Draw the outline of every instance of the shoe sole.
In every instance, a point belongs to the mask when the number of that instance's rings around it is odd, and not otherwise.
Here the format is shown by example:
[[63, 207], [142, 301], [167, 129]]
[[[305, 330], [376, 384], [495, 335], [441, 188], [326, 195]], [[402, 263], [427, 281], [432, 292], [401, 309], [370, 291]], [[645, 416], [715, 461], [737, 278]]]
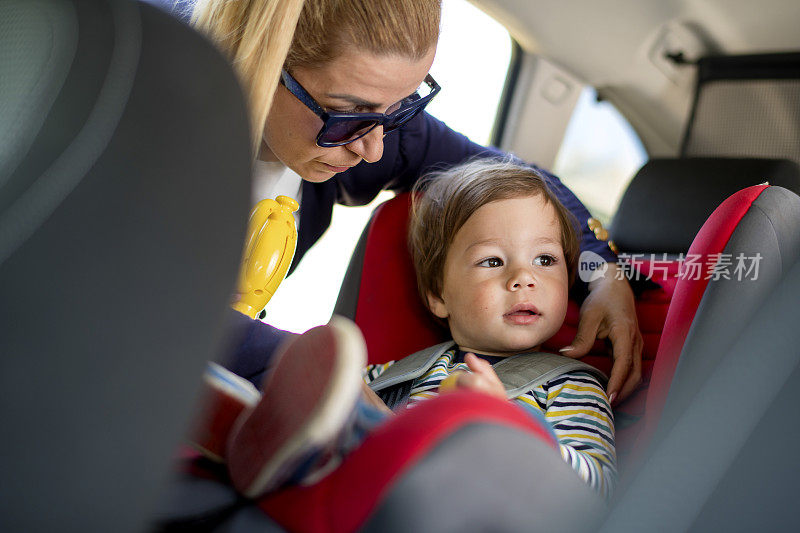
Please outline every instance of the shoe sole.
[[315, 328], [294, 339], [282, 350], [273, 369], [265, 380], [261, 400], [249, 413], [242, 416], [240, 426], [235, 428], [228, 449], [228, 467], [234, 487], [246, 497], [253, 498], [278, 487], [287, 480], [309, 454], [331, 442], [338, 434], [354, 407], [361, 390], [360, 373], [366, 362], [366, 350], [363, 338], [357, 327], [347, 319], [334, 317], [328, 325]]

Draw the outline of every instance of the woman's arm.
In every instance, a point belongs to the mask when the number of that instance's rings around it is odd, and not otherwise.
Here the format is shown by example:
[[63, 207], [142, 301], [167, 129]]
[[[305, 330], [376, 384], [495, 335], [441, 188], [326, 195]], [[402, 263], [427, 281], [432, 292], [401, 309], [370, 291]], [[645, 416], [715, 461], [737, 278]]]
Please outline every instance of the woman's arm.
[[220, 363], [226, 368], [232, 372], [248, 380], [260, 389], [263, 378], [270, 366], [275, 352], [279, 345], [296, 334], [275, 328], [258, 320], [253, 319], [233, 309], [228, 309], [226, 319], [226, 329], [224, 333], [223, 352], [225, 357]]

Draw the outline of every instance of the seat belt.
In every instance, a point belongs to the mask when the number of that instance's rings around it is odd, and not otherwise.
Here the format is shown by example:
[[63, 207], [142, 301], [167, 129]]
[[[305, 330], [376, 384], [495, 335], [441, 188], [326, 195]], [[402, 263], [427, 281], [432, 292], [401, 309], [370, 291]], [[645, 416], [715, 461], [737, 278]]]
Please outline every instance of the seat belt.
[[[563, 374], [578, 371], [588, 372], [596, 377], [604, 387], [608, 380], [607, 376], [598, 369], [579, 360], [560, 355], [542, 352], [528, 352], [508, 357], [494, 364], [493, 367], [505, 389], [508, 399], [513, 399]], [[392, 411], [407, 404], [414, 381], [425, 373], [442, 354], [456, 346], [452, 340], [425, 349], [399, 360], [388, 368], [377, 378], [368, 384]]]
[[593, 374], [605, 388], [609, 378], [598, 369], [579, 360], [556, 354], [541, 352], [530, 352], [515, 355], [504, 359], [493, 365], [495, 371], [506, 390], [507, 399], [513, 399], [557, 377], [572, 372], [581, 371]]

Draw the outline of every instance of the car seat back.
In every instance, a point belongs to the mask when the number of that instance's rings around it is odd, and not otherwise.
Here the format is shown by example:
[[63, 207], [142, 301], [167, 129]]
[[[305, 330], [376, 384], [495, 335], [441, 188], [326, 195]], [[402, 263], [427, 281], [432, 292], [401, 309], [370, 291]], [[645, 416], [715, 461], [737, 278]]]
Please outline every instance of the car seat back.
[[365, 337], [370, 364], [392, 361], [448, 339], [450, 335], [444, 325], [437, 323], [424, 306], [418, 295], [414, 270], [407, 244], [407, 233], [411, 195], [404, 192], [378, 206], [364, 230], [354, 252], [339, 294], [334, 312], [352, 319], [358, 325]]
[[[648, 391], [643, 429], [635, 445], [638, 453], [643, 453], [665, 422], [660, 417], [667, 402], [675, 413], [680, 413], [690, 408], [691, 399], [674, 397], [669, 393], [677, 381], [689, 379], [699, 383], [715, 369], [721, 355], [717, 346], [723, 333], [733, 334], [746, 326], [752, 319], [753, 310], [758, 308], [800, 254], [800, 197], [785, 188], [760, 185], [743, 189], [725, 200], [706, 221], [691, 246], [684, 262], [667, 315]], [[690, 271], [690, 258], [699, 267]], [[684, 358], [684, 353], [692, 354], [692, 359]]]
[[650, 376], [670, 302], [681, 273], [680, 269], [691, 244], [697, 233], [711, 214], [727, 197], [744, 188], [766, 182], [800, 193], [800, 167], [793, 161], [782, 159], [698, 157], [694, 158], [659, 158], [648, 161], [635, 176], [625, 191], [610, 227], [611, 238], [618, 250], [618, 263], [627, 270], [634, 281], [646, 279], [656, 282], [661, 287], [637, 294], [637, 316], [645, 344], [643, 356], [643, 385], [617, 411], [618, 451], [622, 465], [643, 424], [630, 424], [643, 416]]
[[243, 96], [230, 66], [201, 36], [153, 7], [127, 1], [77, 0], [9, 0], [0, 2], [0, 248], [0, 416], [3, 424], [0, 459], [4, 488], [0, 504], [0, 531], [144, 531], [178, 443], [184, 432], [206, 360], [216, 357], [223, 316], [236, 276], [249, 206], [250, 147], [248, 119]]
[[[761, 306], [750, 310], [745, 326], [740, 322], [718, 323], [711, 343], [693, 346], [689, 338], [675, 376], [652, 452], [619, 495], [602, 527], [594, 526], [600, 532], [677, 531], [750, 531], [783, 529], [796, 521], [796, 482], [800, 467], [795, 446], [800, 436], [800, 418], [796, 413], [800, 397], [800, 330], [796, 327], [797, 296], [800, 292], [800, 260], [796, 262]], [[715, 367], [707, 374], [682, 363], [710, 359]]]

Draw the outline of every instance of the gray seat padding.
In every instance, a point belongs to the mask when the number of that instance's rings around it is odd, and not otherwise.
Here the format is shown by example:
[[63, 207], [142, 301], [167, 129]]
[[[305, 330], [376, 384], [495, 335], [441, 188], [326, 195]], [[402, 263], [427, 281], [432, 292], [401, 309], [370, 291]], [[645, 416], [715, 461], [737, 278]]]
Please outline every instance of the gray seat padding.
[[593, 531], [605, 510], [605, 501], [579, 478], [573, 469], [561, 459], [559, 451], [521, 431], [493, 424], [477, 424], [464, 427], [441, 441], [437, 447], [416, 464], [393, 486], [366, 525], [363, 531], [378, 532], [450, 532], [473, 531], [511, 532]]
[[681, 355], [692, 360], [711, 356], [717, 364], [708, 374], [687, 375], [687, 367], [679, 368], [665, 412], [665, 423], [653, 452], [610, 514], [601, 531], [615, 532], [664, 531], [776, 531], [797, 529], [796, 488], [800, 467], [796, 449], [800, 428], [797, 406], [800, 399], [800, 330], [797, 326], [797, 296], [800, 292], [800, 265], [799, 261], [761, 306], [752, 310], [746, 323], [738, 331], [732, 326], [719, 330], [717, 346], [701, 352], [691, 347]]
[[[742, 513], [742, 507], [730, 506], [713, 494], [720, 479], [741, 480], [734, 458], [746, 441], [756, 439], [767, 445], [768, 437], [751, 433], [794, 370], [799, 339], [793, 344], [787, 340], [797, 337], [797, 305], [800, 246], [800, 197], [782, 187], [769, 187], [761, 193], [741, 220], [724, 249], [725, 254], [750, 256], [762, 254], [757, 279], [717, 279], [708, 284], [684, 344], [672, 380], [664, 409], [642, 468], [623, 488], [621, 501], [607, 525], [607, 531], [643, 531], [658, 525], [666, 530], [686, 530], [710, 499], [715, 500], [712, 522], [720, 519], [735, 526], [736, 522], [723, 518], [728, 512]], [[727, 490], [741, 501], [760, 499], [763, 488], [749, 483], [736, 487], [729, 485]], [[790, 432], [798, 431], [793, 407], [780, 405]], [[752, 470], [774, 453], [768, 445], [750, 459]], [[787, 471], [800, 469], [793, 450], [783, 461]], [[769, 523], [769, 515], [748, 505], [752, 514]], [[785, 437], [781, 428], [776, 428], [770, 437], [779, 440]], [[700, 530], [730, 530], [718, 525]], [[782, 354], [794, 357], [794, 361], [781, 359]]]
[[719, 343], [731, 342], [753, 319], [755, 313], [790, 269], [800, 255], [800, 197], [782, 187], [768, 187], [761, 193], [741, 220], [724, 249], [724, 253], [734, 257], [740, 254], [750, 257], [760, 254], [758, 276], [754, 279], [720, 279], [710, 282], [699, 305], [679, 358], [667, 401], [672, 415], [665, 412], [661, 419], [659, 432], [671, 424], [670, 416], [675, 416], [691, 408], [691, 398], [672, 393], [676, 383], [692, 382], [699, 391], [706, 380], [717, 368], [725, 354]]
[[0, 419], [3, 425], [0, 459], [4, 490], [0, 503], [0, 531], [140, 531], [146, 528], [189, 418], [206, 360], [217, 357], [224, 315], [236, 275], [249, 205], [251, 163], [248, 118], [241, 90], [229, 65], [205, 39], [158, 9], [128, 1], [76, 0], [8, 0], [0, 3], [0, 118], [0, 157]]

